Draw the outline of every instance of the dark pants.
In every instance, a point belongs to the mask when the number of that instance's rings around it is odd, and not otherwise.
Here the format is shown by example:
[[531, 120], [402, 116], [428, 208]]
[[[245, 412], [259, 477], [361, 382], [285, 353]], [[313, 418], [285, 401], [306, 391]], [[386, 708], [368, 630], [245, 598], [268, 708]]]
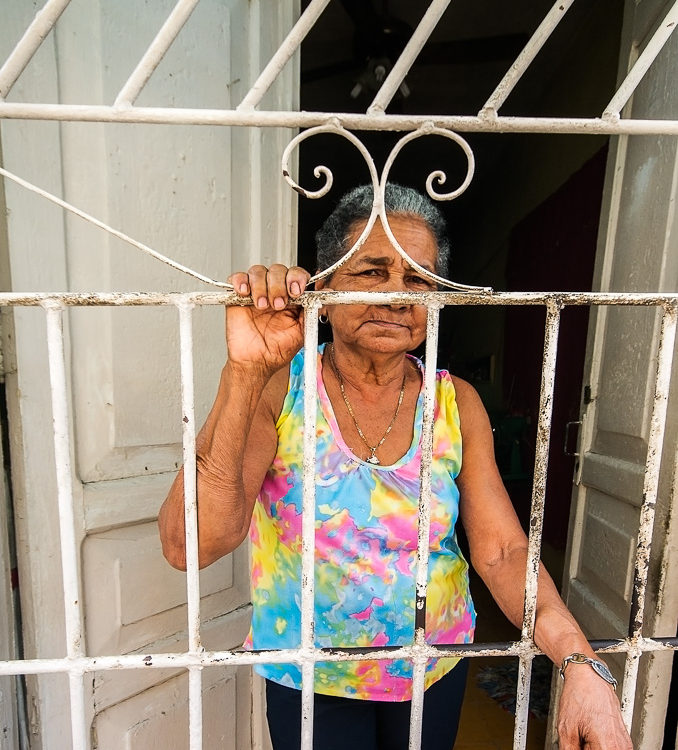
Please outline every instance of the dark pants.
[[[316, 694], [314, 704], [314, 750], [408, 750], [410, 702], [388, 702], [353, 699]], [[461, 660], [453, 670], [428, 688], [425, 693], [421, 750], [451, 750], [456, 736], [466, 680], [468, 665], [466, 660]], [[267, 716], [274, 750], [300, 750], [301, 691], [266, 680]]]

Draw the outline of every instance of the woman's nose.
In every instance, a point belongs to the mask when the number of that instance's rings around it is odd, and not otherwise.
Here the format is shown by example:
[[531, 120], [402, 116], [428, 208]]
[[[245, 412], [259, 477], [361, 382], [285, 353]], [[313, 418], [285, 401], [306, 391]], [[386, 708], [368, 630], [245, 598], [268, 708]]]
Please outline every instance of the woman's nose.
[[[387, 282], [384, 285], [383, 291], [396, 292], [400, 292], [409, 291], [403, 274], [398, 274], [394, 273], [389, 275]], [[407, 307], [407, 305], [397, 302], [385, 305], [390, 309], [395, 310], [401, 310]]]
[[406, 280], [404, 274], [398, 273], [390, 273], [384, 280], [382, 286], [382, 291], [390, 291], [395, 292], [408, 291]]

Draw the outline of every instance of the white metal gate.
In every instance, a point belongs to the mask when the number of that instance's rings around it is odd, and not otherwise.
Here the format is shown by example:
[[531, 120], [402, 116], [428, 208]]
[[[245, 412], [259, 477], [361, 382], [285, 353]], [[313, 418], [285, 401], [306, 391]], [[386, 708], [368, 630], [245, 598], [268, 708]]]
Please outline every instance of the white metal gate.
[[[435, 647], [425, 644], [423, 627], [418, 627], [412, 646], [370, 651], [330, 651], [313, 645], [313, 608], [315, 397], [313, 388], [305, 389], [302, 640], [299, 650], [247, 653], [236, 650], [207, 651], [202, 646], [195, 487], [195, 435], [192, 315], [197, 307], [238, 303], [227, 282], [209, 279], [168, 259], [160, 258], [182, 271], [223, 289], [213, 293], [74, 293], [8, 292], [0, 295], [1, 305], [42, 307], [46, 322], [57, 478], [67, 657], [0, 661], [0, 675], [61, 673], [69, 679], [72, 747], [79, 750], [91, 747], [91, 713], [84, 684], [93, 672], [182, 668], [189, 676], [190, 750], [203, 747], [203, 681], [207, 670], [270, 661], [298, 663], [303, 669], [302, 749], [311, 748], [313, 671], [315, 661], [407, 658], [414, 663], [414, 682], [410, 748], [419, 748], [426, 660], [442, 656], [516, 655], [520, 660], [514, 747], [525, 745], [531, 661], [538, 650], [534, 643], [535, 608], [559, 324], [562, 309], [570, 305], [648, 306], [662, 311], [655, 388], [643, 489], [643, 499], [635, 562], [631, 624], [626, 638], [592, 643], [600, 653], [626, 653], [622, 700], [624, 718], [630, 727], [634, 707], [639, 658], [644, 653], [677, 648], [678, 639], [643, 637], [644, 605], [675, 340], [678, 293], [500, 293], [445, 283], [456, 291], [382, 294], [307, 292], [300, 302], [307, 308], [305, 344], [313, 349], [317, 343], [317, 312], [323, 304], [380, 303], [426, 304], [428, 312], [425, 383], [424, 442], [418, 554], [417, 603], [426, 601], [432, 420], [439, 309], [445, 305], [540, 305], [547, 309], [537, 447], [533, 490], [524, 617], [520, 641], [487, 648], [480, 645]], [[170, 306], [177, 309], [180, 333], [183, 452], [186, 474], [188, 648], [182, 653], [88, 655], [84, 647], [81, 564], [74, 526], [72, 419], [68, 411], [68, 357], [62, 322], [68, 307]], [[0, 70], [0, 119], [233, 126], [247, 128], [310, 128], [291, 142], [283, 155], [283, 174], [304, 196], [318, 197], [328, 191], [331, 175], [325, 170], [326, 188], [311, 193], [294, 183], [288, 161], [297, 142], [322, 131], [346, 138], [362, 152], [371, 174], [376, 196], [372, 222], [381, 210], [380, 196], [391, 165], [402, 147], [413, 138], [441, 135], [459, 143], [470, 161], [467, 178], [460, 188], [440, 196], [434, 186], [442, 183], [440, 172], [431, 174], [426, 186], [433, 198], [452, 199], [463, 191], [472, 178], [474, 156], [458, 132], [600, 133], [614, 135], [678, 135], [678, 120], [639, 120], [621, 116], [624, 107], [672, 33], [678, 20], [678, 2], [671, 3], [608, 105], [598, 118], [502, 117], [498, 111], [574, 1], [557, 2], [477, 116], [413, 116], [386, 114], [386, 109], [450, 1], [433, 0], [401, 56], [364, 114], [258, 110], [263, 98], [330, 0], [313, 0], [237, 107], [226, 109], [186, 109], [134, 105], [138, 97], [199, 1], [179, 0], [113, 102], [106, 105], [10, 102], [6, 97], [71, 0], [48, 0]], [[370, 156], [352, 132], [363, 130], [398, 130], [406, 133], [392, 152], [382, 174], [378, 175]], [[43, 190], [39, 194], [159, 259], [157, 252]], [[305, 358], [305, 383], [315, 383], [316, 358]], [[35, 186], [2, 168], [0, 174], [32, 191]]]

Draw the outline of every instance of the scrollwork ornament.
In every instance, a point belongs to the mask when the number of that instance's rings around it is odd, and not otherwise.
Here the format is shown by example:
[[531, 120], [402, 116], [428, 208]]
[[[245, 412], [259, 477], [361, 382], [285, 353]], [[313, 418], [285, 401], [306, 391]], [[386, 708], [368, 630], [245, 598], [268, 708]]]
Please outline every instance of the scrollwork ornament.
[[[391, 151], [383, 169], [380, 182], [380, 192], [384, 193], [390, 170], [396, 158], [404, 146], [413, 140], [426, 136], [433, 135], [441, 136], [453, 141], [461, 147], [467, 159], [467, 170], [466, 175], [460, 186], [454, 190], [444, 193], [437, 192], [433, 185], [434, 180], [440, 185], [444, 184], [448, 178], [443, 170], [435, 170], [428, 175], [426, 182], [426, 189], [428, 194], [433, 200], [440, 201], [454, 200], [466, 191], [472, 180], [475, 168], [475, 161], [473, 153], [468, 143], [459, 135], [451, 131], [436, 127], [431, 122], [421, 128], [406, 135], [398, 141]], [[437, 284], [459, 291], [477, 292], [490, 292], [492, 288], [465, 285], [450, 280], [433, 273], [416, 263], [401, 246], [395, 237], [389, 224], [385, 208], [382, 201], [379, 216], [385, 232], [394, 248], [416, 271]]]
[[323, 165], [316, 166], [313, 173], [316, 178], [325, 177], [325, 184], [316, 191], [307, 190], [297, 183], [291, 176], [289, 168], [290, 155], [301, 142], [320, 133], [326, 133], [338, 135], [344, 138], [354, 145], [362, 156], [368, 168], [375, 198], [372, 211], [363, 232], [354, 244], [339, 261], [323, 271], [310, 278], [309, 284], [329, 276], [348, 260], [362, 245], [370, 233], [379, 214], [377, 197], [380, 193], [378, 176], [374, 162], [369, 152], [360, 140], [336, 121], [332, 121], [328, 124], [311, 128], [300, 133], [291, 140], [284, 152], [282, 158], [282, 171], [284, 179], [296, 192], [305, 197], [315, 199], [325, 196], [331, 188], [333, 183], [333, 176], [331, 170]]
[[437, 135], [453, 141], [460, 146], [467, 158], [467, 173], [460, 186], [446, 193], [436, 191], [434, 184], [443, 185], [448, 178], [443, 170], [435, 170], [429, 174], [426, 181], [426, 190], [431, 199], [438, 201], [456, 199], [469, 187], [476, 167], [473, 153], [468, 143], [458, 134], [429, 123], [401, 138], [392, 149], [379, 179], [372, 157], [362, 142], [335, 120], [326, 124], [303, 131], [290, 141], [282, 156], [282, 171], [284, 178], [294, 190], [305, 197], [314, 199], [324, 197], [332, 187], [333, 177], [331, 170], [323, 165], [316, 166], [313, 173], [316, 178], [324, 177], [325, 183], [318, 190], [312, 191], [303, 188], [291, 177], [289, 169], [289, 158], [294, 149], [303, 141], [320, 133], [331, 133], [345, 138], [355, 146], [363, 157], [368, 168], [372, 184], [374, 196], [372, 210], [364, 229], [356, 241], [339, 261], [310, 279], [308, 284], [329, 276], [350, 259], [366, 240], [379, 217], [385, 232], [395, 250], [418, 272], [435, 283], [456, 290], [474, 292], [491, 292], [490, 288], [464, 285], [439, 276], [417, 264], [397, 241], [388, 222], [385, 206], [384, 196], [389, 173], [396, 158], [404, 146], [411, 141], [424, 136]]

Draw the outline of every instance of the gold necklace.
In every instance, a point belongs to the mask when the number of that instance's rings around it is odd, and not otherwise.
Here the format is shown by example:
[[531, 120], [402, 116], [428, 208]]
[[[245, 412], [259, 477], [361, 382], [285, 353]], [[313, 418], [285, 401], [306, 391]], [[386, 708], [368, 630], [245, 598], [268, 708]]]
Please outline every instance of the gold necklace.
[[332, 344], [330, 350], [330, 356], [331, 362], [339, 383], [340, 390], [348, 412], [352, 419], [358, 433], [360, 437], [371, 453], [366, 460], [366, 461], [372, 464], [381, 464], [375, 453], [385, 441], [392, 429], [398, 416], [404, 397], [406, 381], [406, 372], [404, 374], [397, 405], [392, 419], [380, 441], [375, 446], [371, 446], [368, 442], [356, 419], [354, 412], [345, 391], [343, 378], [336, 364], [334, 353], [334, 345]]

